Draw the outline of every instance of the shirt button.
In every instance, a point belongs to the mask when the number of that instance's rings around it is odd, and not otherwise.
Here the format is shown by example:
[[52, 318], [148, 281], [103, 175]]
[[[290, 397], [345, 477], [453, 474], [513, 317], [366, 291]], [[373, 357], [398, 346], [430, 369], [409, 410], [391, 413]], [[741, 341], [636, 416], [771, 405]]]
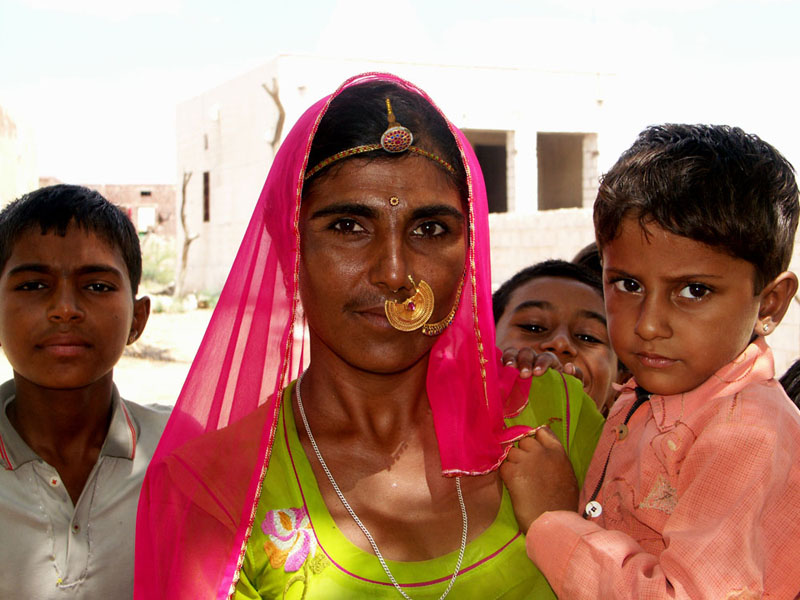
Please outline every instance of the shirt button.
[[51, 478], [49, 482], [52, 487], [56, 487], [59, 485], [59, 481], [58, 478], [54, 477], [52, 478]]
[[667, 446], [668, 446], [670, 450], [674, 451], [677, 449], [677, 445], [674, 440], [671, 439], [667, 441]]
[[585, 511], [585, 515], [591, 518], [596, 518], [600, 516], [603, 511], [602, 507], [600, 503], [596, 501], [592, 501], [586, 504]]
[[72, 532], [75, 534], [79, 533], [80, 529], [80, 526], [77, 524], [73, 524], [72, 528]]
[[628, 434], [628, 428], [626, 424], [622, 423], [614, 427], [615, 436], [616, 434], [616, 439], [620, 441], [626, 438]]

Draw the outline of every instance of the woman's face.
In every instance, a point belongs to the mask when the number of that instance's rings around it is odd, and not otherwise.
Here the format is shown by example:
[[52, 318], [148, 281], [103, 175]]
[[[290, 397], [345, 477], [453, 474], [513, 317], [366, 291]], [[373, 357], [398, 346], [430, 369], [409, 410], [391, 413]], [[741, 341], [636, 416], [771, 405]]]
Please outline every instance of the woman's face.
[[443, 319], [451, 310], [464, 269], [467, 239], [467, 221], [460, 196], [443, 170], [430, 160], [415, 155], [400, 158], [379, 160], [349, 159], [310, 185], [304, 194], [299, 221], [301, 242], [300, 293], [312, 338], [348, 364], [371, 372], [390, 373], [405, 370], [424, 357], [435, 340], [420, 331], [400, 332], [389, 324], [384, 311], [384, 300], [404, 300], [414, 294], [409, 275], [417, 282], [423, 280], [431, 286], [436, 298], [431, 323]]

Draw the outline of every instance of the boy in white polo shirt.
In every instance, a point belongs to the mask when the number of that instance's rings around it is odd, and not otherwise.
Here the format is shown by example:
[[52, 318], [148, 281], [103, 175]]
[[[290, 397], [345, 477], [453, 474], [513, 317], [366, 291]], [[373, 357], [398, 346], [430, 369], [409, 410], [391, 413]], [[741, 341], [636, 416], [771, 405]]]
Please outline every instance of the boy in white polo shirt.
[[11, 203], [0, 214], [0, 342], [15, 376], [0, 387], [0, 527], [4, 540], [0, 547], [0, 598], [132, 598], [134, 527], [139, 491], [144, 473], [167, 419], [167, 413], [121, 400], [112, 380], [113, 368], [126, 346], [140, 337], [149, 316], [149, 297], [135, 298], [141, 275], [141, 255], [137, 233], [126, 215], [96, 192], [79, 186], [59, 185], [39, 189]]

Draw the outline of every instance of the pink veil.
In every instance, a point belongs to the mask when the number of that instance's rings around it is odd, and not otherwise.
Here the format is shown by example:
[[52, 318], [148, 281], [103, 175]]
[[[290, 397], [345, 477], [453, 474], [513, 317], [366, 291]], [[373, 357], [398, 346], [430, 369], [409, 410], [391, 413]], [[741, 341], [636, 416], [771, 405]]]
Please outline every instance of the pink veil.
[[[135, 597], [139, 599], [166, 598], [227, 598], [232, 594], [255, 515], [261, 483], [268, 465], [283, 388], [301, 372], [301, 355], [303, 322], [297, 287], [299, 237], [297, 224], [304, 173], [313, 135], [330, 102], [341, 90], [372, 80], [392, 81], [433, 103], [425, 93], [408, 82], [388, 74], [369, 73], [350, 78], [334, 94], [311, 105], [290, 131], [276, 156], [207, 331], [147, 473], [141, 493], [137, 521]], [[470, 237], [462, 299], [453, 323], [437, 339], [430, 354], [427, 384], [444, 475], [481, 474], [497, 468], [507, 452], [509, 442], [528, 432], [527, 427], [504, 428], [503, 416], [519, 410], [527, 399], [528, 383], [519, 381], [515, 370], [499, 367], [491, 303], [488, 214], [483, 178], [473, 150], [460, 130], [449, 124], [460, 150], [468, 178]]]

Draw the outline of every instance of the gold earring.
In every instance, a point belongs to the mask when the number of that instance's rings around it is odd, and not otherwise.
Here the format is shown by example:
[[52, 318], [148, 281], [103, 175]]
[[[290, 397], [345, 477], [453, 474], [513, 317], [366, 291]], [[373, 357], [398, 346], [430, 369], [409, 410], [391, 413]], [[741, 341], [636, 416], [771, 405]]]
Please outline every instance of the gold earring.
[[136, 330], [131, 330], [128, 340], [128, 344], [132, 343], [136, 340], [138, 333]]
[[385, 300], [385, 313], [390, 324], [397, 330], [407, 332], [416, 330], [425, 325], [432, 315], [434, 307], [434, 295], [430, 286], [421, 279], [418, 286], [414, 281], [410, 274], [408, 277], [415, 289], [415, 294], [402, 302]]

